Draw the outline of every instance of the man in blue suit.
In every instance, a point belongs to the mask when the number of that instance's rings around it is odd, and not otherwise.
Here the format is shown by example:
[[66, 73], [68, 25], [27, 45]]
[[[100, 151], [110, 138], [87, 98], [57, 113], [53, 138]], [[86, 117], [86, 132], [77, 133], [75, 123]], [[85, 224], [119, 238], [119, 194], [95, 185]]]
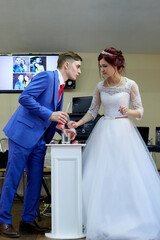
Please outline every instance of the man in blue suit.
[[[55, 71], [45, 71], [37, 74], [22, 93], [19, 98], [20, 105], [3, 130], [8, 138], [9, 148], [9, 154], [5, 180], [4, 182], [0, 200], [0, 233], [6, 237], [19, 237], [19, 234], [12, 225], [12, 221], [11, 210], [17, 189], [25, 168], [26, 168], [27, 178], [27, 184], [23, 207], [22, 218], [20, 225], [20, 231], [25, 232], [30, 232], [45, 233], [50, 229], [40, 227], [35, 221], [36, 215], [41, 189], [43, 177], [44, 158], [46, 151], [46, 143], [49, 143], [57, 130], [56, 127], [57, 123], [66, 124], [68, 116], [65, 112], [62, 112], [63, 96], [63, 91], [61, 97], [59, 94], [60, 85], [64, 84], [69, 79], [75, 80], [80, 75], [82, 58], [78, 54], [71, 52], [67, 52], [59, 55], [57, 70]], [[76, 132], [69, 129], [67, 130], [71, 132], [71, 140], [75, 139]]]

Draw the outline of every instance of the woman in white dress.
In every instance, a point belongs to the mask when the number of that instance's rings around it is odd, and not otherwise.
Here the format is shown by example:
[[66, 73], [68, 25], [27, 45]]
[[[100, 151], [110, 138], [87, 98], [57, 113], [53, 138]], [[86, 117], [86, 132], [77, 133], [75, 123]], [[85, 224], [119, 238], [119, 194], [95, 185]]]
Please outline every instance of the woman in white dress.
[[[128, 116], [132, 116], [140, 120], [143, 114], [143, 109], [138, 87], [134, 81], [122, 76], [121, 73], [124, 67], [125, 60], [121, 52], [113, 48], [107, 48], [98, 56], [99, 67], [104, 80], [98, 83], [95, 89], [92, 102], [89, 110], [79, 122], [72, 122], [71, 125], [76, 128], [95, 118], [98, 113], [101, 103], [104, 109], [104, 114], [97, 123], [89, 137], [83, 153], [83, 193], [84, 215], [84, 224], [86, 231], [86, 236], [87, 240], [151, 240], [160, 239], [160, 178], [153, 160], [138, 131], [133, 123], [129, 120]], [[132, 109], [130, 107], [131, 103]]]

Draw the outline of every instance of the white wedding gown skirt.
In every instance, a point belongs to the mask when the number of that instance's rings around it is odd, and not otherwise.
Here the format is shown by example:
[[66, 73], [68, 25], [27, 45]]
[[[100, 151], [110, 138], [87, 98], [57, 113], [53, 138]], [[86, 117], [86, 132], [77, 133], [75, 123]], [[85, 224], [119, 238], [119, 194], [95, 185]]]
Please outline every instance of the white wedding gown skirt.
[[135, 126], [128, 118], [114, 119], [109, 119], [102, 117], [97, 123], [88, 140], [83, 153], [83, 193], [84, 215], [84, 225], [86, 229], [86, 238], [93, 240], [143, 240], [160, 239], [160, 179], [154, 163], [146, 147]]

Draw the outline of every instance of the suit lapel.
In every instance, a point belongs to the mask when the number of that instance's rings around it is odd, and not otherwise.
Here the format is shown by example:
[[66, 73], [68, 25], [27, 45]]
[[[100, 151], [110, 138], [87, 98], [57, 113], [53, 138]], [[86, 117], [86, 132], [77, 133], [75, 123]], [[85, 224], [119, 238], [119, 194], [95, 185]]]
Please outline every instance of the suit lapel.
[[53, 95], [53, 102], [54, 108], [56, 111], [56, 109], [58, 105], [59, 97], [59, 84], [58, 71], [56, 71], [58, 70], [54, 71], [54, 79], [55, 85]]

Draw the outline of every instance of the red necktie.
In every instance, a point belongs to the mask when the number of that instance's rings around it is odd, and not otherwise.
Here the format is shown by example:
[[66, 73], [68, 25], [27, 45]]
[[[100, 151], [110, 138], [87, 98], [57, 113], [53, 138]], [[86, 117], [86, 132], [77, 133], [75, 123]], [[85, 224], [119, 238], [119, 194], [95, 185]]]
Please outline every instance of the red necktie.
[[62, 84], [61, 86], [60, 84], [59, 95], [59, 99], [60, 101], [61, 97], [64, 87], [64, 84]]

